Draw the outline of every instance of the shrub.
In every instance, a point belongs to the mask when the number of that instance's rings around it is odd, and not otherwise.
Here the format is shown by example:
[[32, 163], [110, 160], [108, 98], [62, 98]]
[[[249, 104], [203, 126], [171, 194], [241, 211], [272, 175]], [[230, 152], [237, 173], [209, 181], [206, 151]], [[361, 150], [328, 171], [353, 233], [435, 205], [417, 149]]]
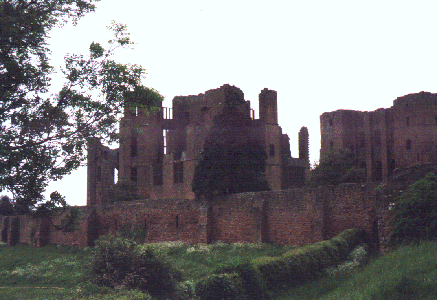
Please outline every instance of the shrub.
[[434, 173], [429, 173], [424, 178], [419, 180], [412, 184], [405, 194], [402, 195], [397, 203], [392, 207], [392, 218], [391, 223], [392, 229], [389, 238], [389, 245], [394, 246], [401, 244], [414, 244], [426, 240], [434, 240], [437, 236], [437, 177]]
[[176, 289], [177, 282], [181, 280], [181, 274], [170, 267], [166, 262], [156, 256], [152, 249], [148, 248], [139, 248], [133, 240], [119, 238], [110, 235], [99, 238], [96, 242], [94, 253], [91, 263], [89, 275], [92, 283], [113, 288], [118, 287], [129, 289], [137, 289], [148, 292], [155, 297], [160, 297], [172, 295]]
[[314, 279], [322, 275], [325, 269], [338, 264], [347, 258], [348, 254], [358, 245], [365, 242], [365, 231], [354, 229], [349, 229], [344, 231], [334, 238], [328, 241], [323, 241], [310, 245], [298, 248], [290, 251], [277, 258], [264, 258], [254, 261], [254, 266], [258, 268], [269, 290], [270, 289], [294, 286]]
[[227, 265], [219, 266], [214, 272], [215, 274], [230, 273], [235, 273], [240, 276], [242, 281], [243, 287], [246, 292], [248, 299], [255, 299], [253, 300], [262, 299], [269, 299], [270, 297], [267, 288], [259, 270], [250, 263], [246, 262], [244, 263], [239, 263], [232, 265]]
[[195, 291], [200, 300], [246, 300], [246, 293], [243, 286], [243, 282], [241, 277], [236, 273], [232, 273], [230, 274], [216, 274], [210, 275], [203, 279], [198, 282], [195, 287]]

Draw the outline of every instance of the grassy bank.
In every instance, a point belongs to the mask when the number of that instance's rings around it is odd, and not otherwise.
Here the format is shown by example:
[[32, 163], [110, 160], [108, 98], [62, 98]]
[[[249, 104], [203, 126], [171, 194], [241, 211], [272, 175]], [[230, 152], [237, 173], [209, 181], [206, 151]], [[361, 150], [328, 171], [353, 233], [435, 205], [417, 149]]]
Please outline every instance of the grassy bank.
[[320, 300], [337, 299], [402, 300], [426, 300], [436, 299], [437, 291], [437, 242], [428, 242], [417, 246], [413, 246], [403, 247], [384, 256], [373, 260], [361, 270], [356, 270], [339, 272], [335, 275], [323, 278], [319, 280], [294, 289], [276, 300], [318, 299]]
[[[365, 268], [356, 270], [345, 266], [329, 271], [331, 275], [296, 288], [276, 298], [278, 300], [317, 299], [382, 299], [386, 300], [397, 299], [434, 299], [437, 292], [437, 242], [430, 242], [411, 247], [403, 247], [391, 253], [373, 260]], [[116, 295], [106, 289], [95, 289], [95, 287], [87, 287], [83, 277], [88, 260], [91, 254], [90, 249], [63, 248], [54, 247], [34, 248], [24, 246], [0, 247], [0, 299], [116, 299], [141, 299], [141, 294], [133, 292], [120, 292]], [[217, 267], [230, 261], [242, 262], [265, 256], [278, 256], [290, 249], [272, 245], [229, 244], [201, 245], [192, 246], [179, 243], [153, 244], [152, 246], [157, 252], [164, 256], [175, 266], [180, 269], [187, 280], [193, 282], [210, 273]]]

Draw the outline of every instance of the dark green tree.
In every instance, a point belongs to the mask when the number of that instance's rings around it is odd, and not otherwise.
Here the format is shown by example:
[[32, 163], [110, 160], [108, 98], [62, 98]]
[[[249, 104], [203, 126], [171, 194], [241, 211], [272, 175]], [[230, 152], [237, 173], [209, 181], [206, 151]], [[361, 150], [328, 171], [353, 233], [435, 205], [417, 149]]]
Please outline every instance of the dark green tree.
[[320, 159], [320, 161], [311, 171], [310, 185], [314, 187], [325, 185], [336, 185], [342, 183], [364, 182], [366, 179], [366, 172], [364, 164], [353, 152], [347, 149], [337, 151], [333, 151]]
[[192, 184], [192, 188], [197, 198], [204, 196], [209, 199], [216, 195], [228, 194], [246, 192], [252, 192], [269, 190], [268, 182], [265, 177], [266, 160], [267, 156], [263, 147], [255, 140], [251, 138], [251, 120], [249, 116], [240, 111], [238, 105], [231, 103], [227, 103], [224, 108], [222, 113], [216, 116], [214, 123], [204, 145], [204, 151], [201, 159], [195, 170]]
[[389, 237], [389, 244], [393, 245], [418, 243], [419, 241], [434, 240], [437, 238], [437, 177], [434, 173], [429, 173], [424, 178], [419, 180], [412, 184], [409, 188], [394, 205], [391, 209], [392, 214], [391, 225], [392, 228]]
[[43, 200], [43, 193], [49, 181], [59, 179], [81, 165], [86, 159], [86, 141], [88, 137], [101, 137], [108, 143], [117, 139], [117, 124], [125, 105], [129, 107], [153, 107], [163, 98], [155, 90], [145, 87], [142, 83], [145, 71], [141, 66], [116, 63], [111, 56], [117, 48], [128, 46], [132, 43], [124, 25], [112, 24], [109, 28], [114, 31], [115, 38], [109, 41], [106, 48], [94, 41], [90, 46], [88, 55], [66, 55], [65, 66], [62, 71], [65, 83], [60, 91], [53, 95], [49, 95], [50, 81], [53, 70], [49, 63], [48, 33], [54, 26], [61, 26], [69, 20], [76, 22], [85, 14], [94, 10], [93, 0], [58, 0], [46, 1], [24, 0], [2, 0], [0, 4], [0, 142], [0, 191], [5, 190], [12, 192], [14, 201], [22, 213], [49, 213], [53, 207], [65, 206], [66, 202], [60, 194], [53, 195], [47, 200]]

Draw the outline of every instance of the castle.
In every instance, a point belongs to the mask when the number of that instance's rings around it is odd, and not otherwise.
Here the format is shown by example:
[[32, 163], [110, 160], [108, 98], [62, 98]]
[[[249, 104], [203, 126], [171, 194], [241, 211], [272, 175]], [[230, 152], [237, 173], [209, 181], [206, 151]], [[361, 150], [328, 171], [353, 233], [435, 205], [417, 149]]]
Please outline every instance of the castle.
[[398, 97], [394, 102], [392, 107], [386, 109], [382, 108], [369, 112], [345, 110], [340, 110], [325, 113], [320, 116], [321, 136], [321, 148], [320, 153], [321, 157], [328, 154], [331, 150], [349, 149], [357, 154], [360, 159], [365, 162], [366, 168], [367, 181], [382, 182], [387, 182], [387, 178], [392, 175], [396, 168], [403, 168], [436, 161], [437, 157], [437, 94], [423, 92]]
[[126, 108], [120, 123], [120, 148], [112, 150], [104, 146], [95, 138], [90, 140], [88, 146], [88, 162], [87, 205], [105, 204], [109, 202], [110, 189], [114, 184], [114, 170], [118, 169], [118, 180], [132, 182], [137, 185], [141, 199], [194, 199], [191, 185], [195, 168], [201, 158], [204, 142], [213, 124], [214, 118], [221, 113], [226, 102], [231, 101], [239, 104], [235, 108], [251, 119], [249, 134], [263, 146], [267, 153], [266, 168], [266, 176], [271, 190], [280, 190], [304, 185], [309, 167], [308, 144], [308, 130], [304, 127], [300, 130], [299, 158], [292, 158], [290, 153], [289, 136], [283, 133], [278, 123], [276, 91], [265, 89], [259, 94], [259, 119], [254, 119], [254, 112], [250, 107], [250, 102], [245, 100], [243, 92], [239, 88], [225, 84], [217, 89], [210, 90], [196, 96], [180, 96], [173, 98], [173, 108], [160, 108], [152, 113], [139, 109]]
[[[397, 98], [392, 107], [368, 112], [342, 110], [321, 114], [321, 155], [327, 155], [331, 151], [349, 148], [366, 164], [367, 182], [315, 188], [302, 187], [308, 176], [308, 131], [303, 127], [299, 133], [299, 158], [292, 158], [289, 151], [288, 136], [284, 134], [277, 122], [277, 100], [275, 91], [264, 89], [260, 95], [259, 119], [254, 118], [248, 102], [238, 88], [225, 85], [196, 96], [174, 97], [172, 110], [167, 108], [150, 113], [138, 109], [126, 110], [120, 124], [120, 148], [112, 150], [102, 145], [98, 139], [90, 139], [88, 158], [88, 183], [87, 206], [80, 207], [79, 230], [66, 233], [55, 229], [52, 223], [60, 223], [60, 216], [52, 220], [32, 218], [28, 216], [0, 216], [1, 241], [13, 245], [20, 243], [42, 246], [49, 244], [91, 246], [100, 235], [119, 232], [130, 228], [142, 228], [145, 234], [145, 242], [181, 241], [186, 243], [241, 242], [259, 243], [266, 242], [288, 245], [302, 245], [328, 239], [349, 228], [364, 229], [375, 247], [383, 246], [389, 231], [390, 208], [411, 182], [405, 179], [395, 181], [386, 189], [381, 189], [380, 183], [386, 181], [392, 173], [399, 178], [404, 169], [419, 165], [425, 172], [437, 170], [436, 163], [437, 135], [437, 94], [422, 92]], [[241, 104], [237, 108], [252, 118], [249, 133], [261, 141], [267, 153], [266, 175], [272, 191], [224, 195], [212, 203], [193, 200], [191, 182], [195, 166], [199, 160], [202, 146], [215, 117], [219, 114], [225, 102], [232, 98]], [[116, 169], [120, 180], [126, 180], [138, 185], [142, 200], [110, 203], [110, 195]]]

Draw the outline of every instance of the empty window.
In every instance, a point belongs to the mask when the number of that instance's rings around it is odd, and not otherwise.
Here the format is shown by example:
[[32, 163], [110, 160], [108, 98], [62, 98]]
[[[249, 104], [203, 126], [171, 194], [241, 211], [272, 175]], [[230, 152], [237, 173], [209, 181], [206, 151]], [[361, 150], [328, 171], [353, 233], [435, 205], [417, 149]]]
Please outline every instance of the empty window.
[[168, 131], [169, 130], [165, 129], [163, 131], [163, 154], [167, 154], [167, 137]]
[[183, 183], [183, 162], [176, 162], [173, 164], [174, 170], [174, 183]]
[[411, 141], [412, 140], [408, 139], [406, 141], [406, 149], [409, 150], [410, 150], [412, 146], [411, 145]]
[[135, 167], [131, 167], [131, 181], [136, 182], [137, 182], [137, 168]]
[[136, 137], [132, 137], [131, 142], [131, 157], [136, 157], [137, 155], [137, 139]]
[[176, 228], [178, 231], [179, 227], [179, 216], [176, 216], [175, 221]]
[[409, 126], [410, 124], [410, 120], [408, 116], [406, 119], [406, 126]]
[[163, 185], [163, 164], [158, 162], [153, 165], [153, 184], [158, 186]]
[[275, 156], [275, 146], [274, 144], [270, 144], [269, 153], [270, 156]]

